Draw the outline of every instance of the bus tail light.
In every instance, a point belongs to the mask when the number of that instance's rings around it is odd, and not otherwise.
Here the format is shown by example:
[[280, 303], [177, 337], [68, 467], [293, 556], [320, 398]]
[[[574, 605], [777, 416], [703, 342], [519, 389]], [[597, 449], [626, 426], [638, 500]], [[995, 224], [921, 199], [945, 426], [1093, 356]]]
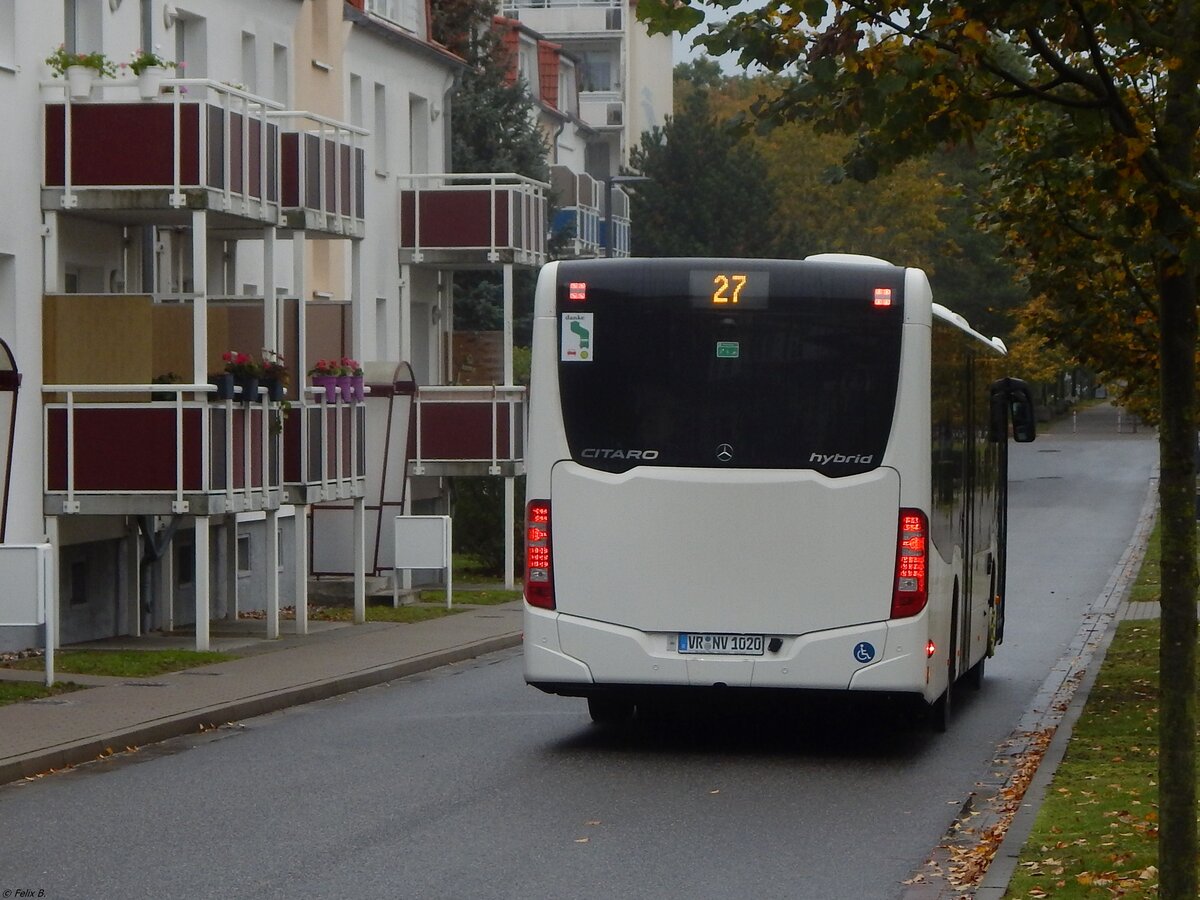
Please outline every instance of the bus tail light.
[[524, 597], [531, 606], [547, 609], [555, 609], [551, 563], [550, 526], [550, 502], [545, 500], [531, 500], [527, 505], [525, 536], [526, 553], [524, 579]]
[[896, 572], [891, 610], [891, 618], [902, 618], [916, 615], [925, 608], [928, 598], [928, 520], [924, 513], [915, 509], [901, 509], [899, 517]]

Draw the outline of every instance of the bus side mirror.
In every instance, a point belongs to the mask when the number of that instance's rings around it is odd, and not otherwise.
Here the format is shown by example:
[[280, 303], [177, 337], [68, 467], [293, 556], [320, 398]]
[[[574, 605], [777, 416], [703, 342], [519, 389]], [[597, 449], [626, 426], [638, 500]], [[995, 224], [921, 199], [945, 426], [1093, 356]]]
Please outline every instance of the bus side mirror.
[[991, 385], [991, 441], [1002, 442], [1007, 439], [1008, 423], [1011, 417], [1013, 440], [1019, 443], [1032, 442], [1036, 437], [1036, 420], [1031, 389], [1023, 380], [1014, 378], [1005, 378], [997, 381]]

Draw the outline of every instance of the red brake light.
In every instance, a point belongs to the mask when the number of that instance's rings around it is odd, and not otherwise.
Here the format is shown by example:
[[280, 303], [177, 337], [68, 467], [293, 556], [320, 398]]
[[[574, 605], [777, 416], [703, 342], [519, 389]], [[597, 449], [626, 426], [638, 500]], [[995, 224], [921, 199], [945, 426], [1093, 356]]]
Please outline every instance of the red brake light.
[[587, 297], [587, 282], [570, 282], [568, 288], [568, 299], [575, 302], [586, 301]]
[[915, 509], [901, 509], [899, 516], [896, 571], [891, 612], [891, 618], [901, 618], [916, 615], [925, 608], [928, 598], [928, 521], [924, 513]]
[[526, 554], [524, 578], [524, 594], [526, 601], [532, 606], [547, 609], [555, 609], [551, 565], [550, 532], [550, 503], [544, 500], [531, 500], [527, 505], [526, 530]]
[[881, 288], [874, 288], [873, 306], [878, 307], [890, 307], [892, 304], [893, 293], [891, 288]]

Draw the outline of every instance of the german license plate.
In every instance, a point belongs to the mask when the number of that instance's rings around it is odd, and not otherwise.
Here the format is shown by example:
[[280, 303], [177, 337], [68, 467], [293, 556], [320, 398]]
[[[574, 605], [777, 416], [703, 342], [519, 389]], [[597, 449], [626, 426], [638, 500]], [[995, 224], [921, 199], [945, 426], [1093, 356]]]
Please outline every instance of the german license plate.
[[764, 653], [765, 640], [763, 635], [702, 633], [680, 633], [678, 637], [677, 651], [684, 654], [729, 655], [745, 655], [758, 656]]

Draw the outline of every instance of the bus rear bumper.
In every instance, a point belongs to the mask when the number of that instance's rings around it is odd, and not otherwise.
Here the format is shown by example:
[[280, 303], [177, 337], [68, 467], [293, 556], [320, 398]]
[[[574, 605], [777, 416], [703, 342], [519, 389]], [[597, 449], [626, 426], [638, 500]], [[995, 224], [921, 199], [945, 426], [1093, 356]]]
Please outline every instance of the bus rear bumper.
[[646, 633], [624, 627], [525, 606], [524, 658], [526, 682], [553, 693], [591, 693], [587, 686], [626, 685], [697, 687], [719, 686], [770, 689], [851, 690], [929, 694], [923, 642], [927, 626], [923, 615], [899, 622], [878, 622], [802, 635], [779, 635], [779, 650], [766, 650], [762, 656], [731, 656], [680, 654], [677, 647], [678, 632]]

